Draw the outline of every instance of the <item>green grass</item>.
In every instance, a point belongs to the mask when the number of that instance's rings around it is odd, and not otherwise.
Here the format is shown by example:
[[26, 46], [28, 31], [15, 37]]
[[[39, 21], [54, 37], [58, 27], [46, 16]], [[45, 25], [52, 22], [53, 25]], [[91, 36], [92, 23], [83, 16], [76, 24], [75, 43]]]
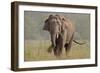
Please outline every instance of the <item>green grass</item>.
[[24, 55], [24, 60], [27, 61], [34, 61], [49, 60], [57, 60], [72, 59], [81, 59], [90, 58], [90, 49], [88, 43], [87, 41], [87, 43], [83, 45], [79, 45], [75, 43], [73, 43], [72, 47], [67, 55], [66, 56], [65, 49], [63, 49], [63, 52], [61, 56], [59, 57], [55, 57], [53, 53], [52, 51], [52, 53], [48, 53], [47, 50], [48, 48], [51, 44], [49, 40], [44, 40], [46, 41], [42, 40], [41, 41], [39, 40], [25, 40], [25, 44]]

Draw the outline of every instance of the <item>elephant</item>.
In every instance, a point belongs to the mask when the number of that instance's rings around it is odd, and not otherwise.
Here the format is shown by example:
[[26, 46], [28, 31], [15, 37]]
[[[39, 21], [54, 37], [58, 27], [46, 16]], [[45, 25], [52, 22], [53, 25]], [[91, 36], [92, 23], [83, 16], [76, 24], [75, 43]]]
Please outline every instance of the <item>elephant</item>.
[[54, 54], [56, 56], [60, 56], [62, 52], [62, 49], [65, 48], [66, 54], [68, 53], [72, 45], [73, 40], [75, 43], [82, 45], [80, 44], [84, 44], [85, 43], [80, 43], [73, 39], [75, 31], [75, 27], [69, 19], [70, 18], [65, 18], [64, 16], [58, 15], [49, 15], [49, 16], [45, 21], [45, 23], [43, 27], [43, 30], [45, 30], [49, 32], [51, 37], [51, 41], [52, 45], [49, 47], [48, 51], [51, 52], [53, 48]]
[[[61, 42], [57, 44], [57, 46], [56, 47], [57, 47], [57, 55], [60, 55], [62, 53], [62, 48], [65, 48], [66, 54], [68, 53], [71, 47], [74, 35], [74, 37], [75, 27], [72, 23], [68, 18], [66, 19], [64, 16], [59, 16], [59, 15], [56, 15], [59, 19], [61, 23], [61, 31], [59, 36], [59, 39], [58, 39], [59, 41], [56, 42]], [[57, 46], [58, 46], [58, 47]], [[56, 48], [55, 49], [56, 49]]]
[[49, 32], [51, 35], [50, 34], [51, 38], [52, 46], [55, 47], [56, 47], [56, 42], [55, 41], [58, 37], [61, 30], [61, 23], [57, 17], [53, 15], [51, 15], [48, 17], [49, 18], [45, 20], [45, 24], [43, 28], [43, 30], [49, 31]]

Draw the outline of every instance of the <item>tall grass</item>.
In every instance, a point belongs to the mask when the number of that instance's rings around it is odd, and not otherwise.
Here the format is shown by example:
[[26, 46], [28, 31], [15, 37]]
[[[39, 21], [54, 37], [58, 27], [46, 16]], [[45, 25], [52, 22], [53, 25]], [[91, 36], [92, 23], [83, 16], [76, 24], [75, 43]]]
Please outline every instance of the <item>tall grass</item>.
[[55, 57], [53, 53], [54, 52], [49, 53], [47, 52], [48, 48], [51, 44], [50, 40], [25, 40], [25, 44], [23, 45], [25, 45], [24, 56], [24, 60], [27, 61], [33, 61], [48, 60], [55, 60], [70, 59], [79, 59], [90, 58], [90, 51], [89, 44], [80, 45], [73, 43], [72, 47], [67, 55], [66, 56], [65, 50], [63, 47], [63, 52], [61, 56], [59, 57]]

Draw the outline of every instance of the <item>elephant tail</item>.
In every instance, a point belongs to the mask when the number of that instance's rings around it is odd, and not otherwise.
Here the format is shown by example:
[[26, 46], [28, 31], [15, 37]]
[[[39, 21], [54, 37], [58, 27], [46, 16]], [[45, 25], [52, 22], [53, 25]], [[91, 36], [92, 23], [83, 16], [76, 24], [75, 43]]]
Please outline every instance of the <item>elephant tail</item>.
[[81, 43], [75, 40], [73, 40], [74, 42], [80, 45], [82, 45], [86, 43], [86, 42]]

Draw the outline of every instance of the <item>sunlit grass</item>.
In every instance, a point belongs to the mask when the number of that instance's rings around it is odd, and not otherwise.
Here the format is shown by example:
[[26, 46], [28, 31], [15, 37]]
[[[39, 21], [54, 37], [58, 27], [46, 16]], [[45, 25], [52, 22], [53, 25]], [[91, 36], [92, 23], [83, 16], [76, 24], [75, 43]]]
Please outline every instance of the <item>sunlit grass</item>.
[[73, 43], [72, 47], [68, 54], [66, 56], [65, 49], [63, 49], [63, 52], [61, 56], [59, 57], [55, 57], [53, 53], [52, 51], [52, 53], [48, 53], [47, 50], [48, 48], [51, 44], [49, 40], [44, 40], [46, 41], [42, 40], [25, 40], [25, 44], [24, 57], [25, 62], [26, 61], [30, 61], [45, 60], [56, 60], [60, 59], [58, 60], [62, 59], [60, 60], [65, 59], [81, 59], [90, 58], [90, 50], [88, 42], [87, 43], [83, 45], [79, 45], [75, 43]]

